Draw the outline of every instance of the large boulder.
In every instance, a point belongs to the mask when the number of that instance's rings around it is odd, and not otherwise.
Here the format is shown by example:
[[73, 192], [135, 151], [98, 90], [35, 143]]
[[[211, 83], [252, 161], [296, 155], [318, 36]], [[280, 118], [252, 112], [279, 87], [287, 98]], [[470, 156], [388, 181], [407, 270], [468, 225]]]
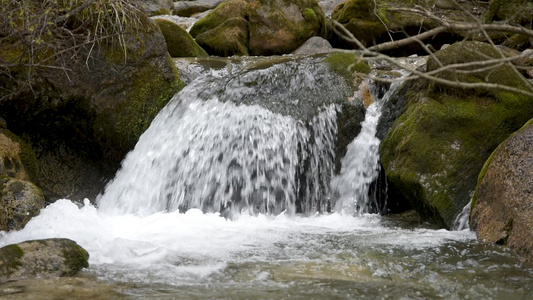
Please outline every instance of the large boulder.
[[[485, 15], [485, 22], [489, 23], [494, 22], [503, 22], [517, 26], [523, 26], [530, 29], [532, 28], [533, 16], [533, 6], [531, 5], [531, 1], [525, 0], [492, 0], [488, 9]], [[492, 33], [491, 36], [496, 42], [500, 42], [504, 45], [517, 49], [529, 49], [533, 44], [531, 37], [527, 35], [517, 34], [508, 34], [504, 32]]]
[[316, 36], [325, 36], [326, 32], [326, 23], [324, 13], [316, 0], [298, 0], [294, 1], [276, 0], [253, 0], [249, 6], [250, 55], [278, 55], [290, 53], [295, 50], [311, 37]]
[[5, 281], [11, 278], [36, 278], [34, 277], [47, 278], [69, 276], [77, 274], [80, 270], [89, 266], [88, 263], [89, 256], [88, 252], [73, 241], [68, 239], [48, 239], [42, 240], [27, 241], [17, 244], [8, 245], [0, 248], [0, 281]]
[[[94, 2], [82, 11], [69, 17], [65, 21], [48, 25], [52, 35], [42, 36], [43, 41], [33, 47], [42, 47], [33, 54], [25, 49], [25, 40], [5, 38], [0, 46], [0, 62], [20, 63], [0, 75], [0, 85], [4, 93], [0, 98], [0, 114], [10, 125], [10, 130], [28, 140], [36, 152], [41, 180], [39, 184], [49, 200], [66, 197], [76, 200], [95, 197], [105, 184], [106, 179], [112, 177], [126, 153], [133, 148], [138, 138], [160, 110], [181, 86], [178, 72], [168, 55], [163, 36], [156, 24], [135, 8], [127, 4], [116, 10], [109, 1], [101, 0]], [[14, 8], [22, 11], [26, 9], [38, 10], [47, 8], [48, 3], [36, 2], [25, 2]], [[8, 28], [15, 36], [22, 31], [14, 21]], [[53, 18], [65, 18], [62, 12], [54, 8], [49, 10]], [[71, 31], [72, 36], [68, 40], [60, 34], [80, 25], [79, 31]], [[87, 42], [87, 38], [99, 38], [91, 34], [95, 32], [104, 36], [101, 41]], [[65, 11], [73, 9], [71, 2], [61, 2]], [[27, 62], [32, 60], [41, 67], [28, 66]], [[118, 19], [115, 13], [123, 16]]]
[[221, 4], [215, 9], [193, 25], [190, 30], [191, 35], [196, 38], [197, 42], [212, 55], [219, 56], [248, 55], [249, 37], [247, 16], [248, 3], [244, 0], [231, 0]]
[[36, 186], [30, 182], [13, 179], [8, 177], [0, 176], [0, 230], [4, 231], [19, 230], [23, 228], [31, 218], [39, 214], [41, 209], [44, 207], [44, 196], [41, 190]]
[[[478, 175], [488, 157], [499, 144], [532, 117], [533, 111], [530, 97], [497, 90], [450, 88], [440, 84], [420, 80], [409, 85], [407, 92], [408, 108], [395, 122], [380, 148], [381, 159], [388, 179], [422, 216], [446, 228], [451, 228], [455, 218], [470, 200], [475, 189]], [[441, 72], [439, 77], [445, 79], [459, 77], [462, 82], [490, 82], [527, 90], [531, 88], [527, 80], [508, 67], [503, 66], [491, 71], [482, 68], [479, 72], [458, 74], [451, 72]], [[489, 57], [499, 57], [499, 53], [488, 44], [477, 42], [465, 42], [455, 44], [436, 53], [436, 57], [444, 66], [457, 63], [485, 60]], [[428, 71], [433, 71], [441, 65], [431, 58], [427, 64]]]
[[326, 29], [325, 16], [317, 2], [312, 0], [285, 1], [281, 0], [256, 0], [249, 2], [242, 0], [231, 0], [220, 5], [214, 10], [196, 23], [190, 30], [191, 35], [196, 38], [197, 42], [211, 54], [223, 56], [236, 55], [278, 55], [291, 53], [313, 36], [325, 36]]
[[178, 25], [168, 20], [155, 18], [157, 24], [161, 30], [167, 45], [168, 53], [173, 57], [204, 57], [208, 56], [205, 50], [197, 44], [189, 33]]
[[478, 179], [478, 185], [472, 201], [472, 210], [470, 224], [471, 229], [476, 231], [479, 238], [489, 242], [508, 246], [530, 261], [533, 261], [533, 118], [521, 129], [500, 145], [487, 161]]
[[237, 55], [240, 56], [248, 55], [248, 46], [249, 42], [248, 33], [248, 24], [247, 20], [241, 17], [236, 17], [227, 20], [215, 28], [211, 30], [202, 33], [196, 36], [196, 40], [198, 44], [205, 48], [211, 55], [224, 57]]
[[[413, 1], [401, 1], [379, 0], [374, 1], [358, 0], [347, 0], [337, 5], [332, 12], [332, 19], [340, 23], [358, 39], [364, 46], [371, 46], [378, 43], [404, 37], [405, 34], [410, 35], [425, 31], [434, 27], [436, 23], [430, 19], [414, 13], [392, 10], [395, 8], [413, 5], [407, 4]], [[353, 47], [355, 44], [346, 40], [339, 36], [332, 37], [332, 45], [342, 47]]]

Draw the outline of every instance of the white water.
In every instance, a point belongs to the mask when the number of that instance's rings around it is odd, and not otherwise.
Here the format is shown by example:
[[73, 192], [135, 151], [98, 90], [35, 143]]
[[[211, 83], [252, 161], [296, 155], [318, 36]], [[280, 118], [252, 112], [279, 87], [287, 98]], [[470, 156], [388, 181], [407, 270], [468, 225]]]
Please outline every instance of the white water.
[[[274, 113], [257, 105], [237, 105], [231, 102], [219, 102], [215, 93], [209, 101], [197, 100], [199, 93], [209, 93], [210, 81], [198, 80], [176, 95], [157, 117], [146, 132], [142, 135], [134, 150], [127, 156], [115, 178], [107, 187], [104, 194], [98, 201], [100, 212], [118, 215], [133, 213], [144, 216], [159, 212], [185, 211], [191, 208], [198, 208], [205, 212], [223, 212], [227, 215], [235, 217], [245, 212], [251, 213], [278, 214], [285, 210], [294, 215], [299, 190], [305, 186], [308, 202], [300, 205], [304, 212], [315, 211], [317, 199], [325, 198], [324, 188], [333, 171], [334, 139], [336, 132], [336, 109], [334, 105], [325, 106], [320, 113], [306, 124], [291, 117]], [[304, 169], [302, 165], [307, 161], [308, 165]]]
[[[351, 214], [360, 214], [368, 212], [369, 198], [369, 189], [371, 184], [375, 181], [379, 174], [379, 146], [381, 141], [376, 136], [377, 128], [383, 106], [394, 94], [403, 83], [401, 81], [393, 83], [384, 95], [380, 99], [374, 96], [374, 100], [369, 106], [365, 115], [365, 119], [362, 123], [361, 131], [357, 137], [348, 145], [346, 154], [343, 158], [340, 174], [333, 178], [331, 182], [332, 189], [337, 195], [335, 205], [335, 211]], [[372, 84], [366, 81], [366, 85], [362, 83], [361, 87], [368, 88]], [[362, 99], [364, 91], [360, 89], [358, 98]]]
[[[423, 249], [437, 247], [447, 242], [458, 241], [470, 241], [475, 238], [470, 231], [457, 232], [426, 230], [405, 230], [383, 226], [378, 215], [363, 215], [359, 217], [336, 214], [299, 217], [282, 215], [276, 216], [244, 216], [234, 221], [227, 220], [218, 214], [205, 214], [194, 208], [185, 213], [157, 213], [146, 216], [127, 214], [113, 216], [100, 212], [86, 201], [82, 209], [68, 200], [60, 200], [44, 209], [40, 215], [30, 221], [22, 231], [9, 233], [0, 240], [0, 246], [27, 240], [60, 237], [73, 239], [90, 253], [90, 270], [103, 278], [122, 281], [182, 285], [219, 273], [233, 263], [258, 262], [301, 259], [305, 261], [312, 260], [322, 255], [311, 249], [316, 246], [312, 241], [305, 250], [308, 236], [335, 236], [344, 234], [359, 235], [361, 245], [407, 249]], [[279, 249], [280, 245], [285, 245], [285, 250]], [[334, 253], [340, 249], [329, 248]], [[303, 242], [304, 249], [299, 248]]]
[[[429, 298], [505, 298], [519, 288], [525, 295], [531, 290], [527, 282], [532, 276], [506, 254], [476, 249], [475, 235], [469, 231], [434, 230], [421, 228], [403, 229], [377, 215], [336, 213], [305, 216], [293, 215], [296, 193], [288, 187], [303, 186], [308, 199], [317, 199], [304, 203], [311, 212], [325, 196], [332, 166], [332, 150], [336, 109], [334, 105], [323, 107], [321, 113], [305, 124], [290, 117], [276, 114], [255, 105], [249, 106], [218, 102], [216, 98], [199, 101], [193, 96], [205, 90], [207, 82], [198, 80], [183, 91], [154, 121], [133, 152], [129, 154], [116, 178], [103, 195], [98, 210], [87, 201], [82, 208], [67, 200], [60, 200], [44, 209], [20, 231], [0, 234], [0, 246], [28, 240], [59, 237], [73, 239], [90, 253], [88, 272], [108, 281], [127, 283], [149, 285], [149, 292], [136, 295], [141, 298], [152, 298], [163, 285], [177, 288], [164, 298], [235, 298], [283, 298], [299, 294], [313, 297], [362, 298], [372, 295], [394, 298], [424, 299]], [[340, 195], [341, 209], [364, 205], [358, 197], [364, 195], [370, 179], [376, 176], [376, 152], [380, 142], [374, 137], [380, 101], [368, 110], [361, 134], [350, 146], [341, 174], [332, 184]], [[211, 210], [234, 201], [236, 187], [244, 212], [239, 218], [229, 219]], [[297, 176], [300, 160], [306, 160], [305, 183], [300, 182]], [[266, 188], [265, 193], [255, 198], [252, 182]], [[510, 290], [499, 287], [490, 279], [505, 280]], [[268, 205], [281, 194], [284, 205]], [[180, 205], [204, 209], [190, 209], [184, 213], [179, 212]], [[252, 199], [260, 199], [261, 207], [256, 211]], [[202, 204], [203, 197], [213, 199], [214, 203]]]

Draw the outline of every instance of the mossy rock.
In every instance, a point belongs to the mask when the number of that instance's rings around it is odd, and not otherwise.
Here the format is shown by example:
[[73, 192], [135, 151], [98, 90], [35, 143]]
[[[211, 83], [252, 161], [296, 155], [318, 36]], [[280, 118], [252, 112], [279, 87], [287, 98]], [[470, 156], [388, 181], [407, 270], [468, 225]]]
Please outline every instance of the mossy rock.
[[[392, 10], [391, 8], [404, 7], [411, 7], [415, 4], [410, 1], [403, 1], [379, 0], [375, 1], [357, 0], [347, 0], [337, 5], [332, 12], [332, 19], [340, 23], [358, 39], [364, 46], [370, 46], [380, 42], [388, 41], [390, 38], [397, 39], [403, 37], [402, 31], [410, 35], [416, 33], [431, 29], [437, 25], [434, 21], [413, 13], [407, 12], [400, 12]], [[346, 41], [340, 37], [335, 37], [332, 42], [335, 46], [354, 46], [354, 44]]]
[[[406, 96], [409, 102], [407, 110], [395, 122], [380, 148], [381, 159], [388, 178], [400, 192], [423, 217], [431, 220], [445, 228], [451, 228], [456, 217], [471, 199], [476, 186], [477, 178], [486, 160], [492, 152], [502, 141], [528, 121], [533, 114], [533, 106], [530, 97], [504, 92], [495, 92], [483, 90], [465, 91], [443, 87], [435, 84], [419, 82], [410, 84]], [[457, 45], [436, 53], [436, 57], [445, 64], [454, 62], [459, 58], [467, 58], [464, 62], [478, 57], [470, 55], [470, 51], [461, 52], [461, 48], [470, 48], [483, 53], [489, 49], [491, 45], [480, 45], [475, 42], [469, 42], [464, 45]], [[503, 67], [494, 71], [505, 76], [489, 76], [493, 83], [506, 84], [516, 87], [524, 87], [524, 78], [514, 73], [510, 73]], [[435, 67], [432, 62], [428, 62], [428, 71]], [[480, 80], [473, 76], [464, 80]]]
[[247, 1], [243, 0], [229, 0], [231, 1], [224, 2], [219, 5], [211, 12], [204, 17], [199, 20], [191, 27], [190, 32], [191, 36], [195, 37], [200, 34], [210, 30], [212, 30], [228, 20], [234, 18], [242, 18], [247, 19], [247, 9], [248, 5]]
[[[10, 130], [30, 143], [36, 154], [41, 181], [40, 185], [50, 201], [67, 196], [73, 200], [94, 199], [109, 179], [113, 177], [123, 158], [134, 146], [141, 135], [159, 111], [182, 86], [178, 72], [167, 51], [163, 36], [158, 26], [140, 11], [132, 8], [125, 13], [136, 21], [127, 24], [120, 39], [116, 38], [79, 48], [75, 55], [69, 54], [63, 59], [59, 53], [56, 61], [63, 61], [60, 65], [44, 68], [32, 76], [31, 89], [15, 89], [16, 93], [0, 102], [0, 114], [10, 125]], [[72, 190], [70, 184], [74, 177], [86, 188]], [[0, 84], [7, 85], [12, 82], [0, 75]], [[14, 72], [12, 76], [23, 76], [24, 71]], [[64, 162], [65, 158], [70, 161], [58, 167], [56, 161]], [[80, 21], [73, 17], [72, 22]], [[86, 24], [89, 28], [95, 24]]]
[[48, 278], [70, 276], [77, 274], [80, 270], [89, 266], [88, 262], [89, 256], [88, 252], [72, 240], [56, 238], [58, 239], [52, 239], [28, 241], [13, 245], [8, 245], [0, 249], [0, 282], [13, 278]]
[[[427, 70], [432, 71], [436, 70], [442, 65], [458, 64], [479, 61], [487, 60], [487, 57], [496, 59], [501, 57], [501, 54], [511, 56], [517, 54], [513, 51], [509, 51], [505, 49], [494, 48], [490, 45], [482, 42], [471, 41], [469, 42], [462, 42], [453, 44], [437, 53], [434, 58], [430, 57], [427, 63]], [[496, 83], [521, 89], [527, 90], [530, 85], [524, 77], [519, 78], [511, 67], [507, 66], [500, 67], [496, 70], [492, 70], [476, 66], [462, 67], [461, 71], [468, 71], [468, 73], [461, 73], [450, 71], [446, 71], [436, 74], [437, 77], [451, 81], [456, 81], [468, 83]], [[472, 89], [468, 89], [450, 88], [444, 84], [436, 83], [431, 83], [430, 88], [437, 91], [446, 91], [452, 93], [460, 93], [468, 95], [472, 94]], [[478, 88], [473, 91], [477, 94], [489, 93], [496, 94], [501, 92], [490, 92], [483, 88]], [[479, 72], [473, 72], [478, 69], [482, 70]]]
[[248, 23], [243, 17], [235, 17], [227, 20], [215, 28], [202, 33], [196, 36], [196, 41], [207, 50], [210, 55], [225, 57], [237, 55], [240, 56], [248, 55]]
[[354, 86], [358, 86], [364, 77], [369, 74], [371, 70], [370, 66], [366, 62], [357, 60], [357, 56], [353, 53], [349, 53], [337, 52], [326, 56], [323, 62], [327, 64], [329, 69], [345, 78], [347, 82], [351, 82]]
[[277, 0], [254, 0], [249, 5], [248, 9], [250, 37], [250, 44], [249, 49], [251, 55], [278, 55], [290, 53], [295, 50], [311, 37], [316, 36], [326, 37], [326, 22], [324, 13], [316, 1], [312, 0], [299, 0], [295, 1]]
[[38, 182], [38, 166], [35, 154], [31, 147], [19, 137], [9, 131], [9, 130], [0, 128], [0, 175], [27, 181]]
[[489, 23], [495, 21], [505, 21], [513, 25], [525, 25], [530, 24], [533, 19], [533, 3], [528, 0], [491, 0], [490, 3], [489, 8], [485, 15], [485, 22]]
[[204, 57], [208, 56], [207, 52], [195, 42], [191, 35], [185, 30], [178, 25], [170, 21], [156, 18], [155, 20], [162, 32], [166, 42], [168, 51], [171, 57]]
[[0, 180], [0, 230], [6, 231], [17, 230], [21, 229], [29, 222], [31, 218], [39, 214], [41, 209], [44, 208], [44, 196], [41, 190], [32, 183], [2, 176]]

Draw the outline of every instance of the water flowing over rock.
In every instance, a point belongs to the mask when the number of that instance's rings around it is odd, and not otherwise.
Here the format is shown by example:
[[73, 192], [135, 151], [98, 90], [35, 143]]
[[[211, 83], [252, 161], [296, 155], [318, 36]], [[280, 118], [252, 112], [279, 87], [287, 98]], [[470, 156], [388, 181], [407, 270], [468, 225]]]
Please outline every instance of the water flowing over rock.
[[487, 161], [479, 178], [472, 205], [471, 228], [477, 232], [479, 238], [489, 242], [504, 245], [514, 250], [528, 260], [533, 261], [533, 121], [529, 121], [525, 126], [501, 144]]
[[[360, 98], [373, 98], [366, 101], [369, 103], [361, 131], [357, 137], [348, 145], [346, 154], [342, 160], [342, 167], [339, 175], [332, 179], [331, 185], [333, 190], [337, 193], [337, 197], [332, 204], [336, 211], [343, 211], [353, 214], [358, 213], [360, 214], [369, 212], [369, 208], [373, 207], [379, 211], [380, 204], [368, 202], [375, 199], [369, 199], [369, 193], [370, 185], [376, 180], [380, 173], [379, 154], [379, 149], [380, 141], [376, 135], [378, 124], [383, 106], [397, 91], [403, 84], [402, 80], [394, 83], [382, 97], [378, 99], [374, 99], [379, 93], [376, 91], [371, 92], [369, 87], [370, 83], [365, 82], [361, 85]], [[376, 90], [377, 86], [371, 86]]]
[[134, 151], [128, 155], [120, 172], [99, 201], [101, 210], [110, 212], [150, 214], [159, 211], [184, 211], [191, 208], [199, 208], [205, 211], [218, 211], [233, 214], [246, 210], [251, 213], [312, 212], [326, 209], [325, 199], [329, 193], [328, 183], [333, 174], [337, 126], [336, 113], [338, 108], [336, 104], [346, 100], [342, 91], [330, 83], [337, 81], [326, 65], [314, 59], [305, 59], [298, 61], [283, 61], [276, 63], [259, 63], [233, 75], [225, 73], [197, 79], [180, 92], [157, 118], [141, 138]]

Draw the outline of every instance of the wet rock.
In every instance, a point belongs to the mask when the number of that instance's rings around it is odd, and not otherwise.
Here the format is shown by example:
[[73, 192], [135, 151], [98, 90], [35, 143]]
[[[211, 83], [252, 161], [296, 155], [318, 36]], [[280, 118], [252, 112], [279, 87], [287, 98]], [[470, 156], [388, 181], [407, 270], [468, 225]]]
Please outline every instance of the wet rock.
[[506, 140], [498, 147], [487, 161], [479, 177], [477, 188], [473, 199], [470, 225], [472, 230], [476, 231], [479, 238], [489, 242], [504, 245], [514, 250], [528, 260], [533, 261], [533, 119], [521, 129]]
[[173, 57], [203, 57], [208, 56], [204, 49], [199, 46], [190, 35], [189, 33], [178, 25], [170, 21], [162, 19], [155, 18], [155, 20], [162, 32], [166, 42], [169, 54]]
[[[432, 220], [444, 228], [451, 228], [456, 217], [470, 200], [475, 189], [478, 176], [486, 160], [497, 146], [505, 139], [524, 124], [533, 114], [533, 109], [530, 98], [521, 94], [505, 93], [483, 89], [467, 89], [463, 90], [421, 80], [415, 83], [411, 83], [406, 92], [408, 103], [407, 109], [396, 121], [380, 147], [381, 158], [388, 178], [398, 190], [424, 218]], [[435, 54], [443, 65], [480, 60], [499, 55], [490, 45], [478, 42], [455, 43]], [[486, 80], [492, 82], [525, 89], [529, 88], [529, 83], [508, 67], [501, 67], [491, 72], [483, 71], [469, 74], [454, 74], [450, 72], [441, 72], [440, 78], [451, 78], [457, 75], [462, 82], [478, 82]], [[428, 71], [434, 70], [439, 65], [431, 59], [427, 63]]]
[[88, 252], [81, 247], [75, 242], [70, 239], [51, 239], [28, 241], [17, 244], [8, 245], [4, 247], [0, 248], [0, 281], [4, 281], [11, 278], [36, 278], [34, 277], [47, 278], [69, 276], [77, 274], [80, 270], [89, 266], [88, 263], [89, 256]]
[[321, 37], [316, 36], [309, 39], [301, 46], [296, 50], [292, 53], [298, 55], [310, 55], [328, 53], [332, 51], [333, 51], [333, 49], [330, 43], [325, 39]]
[[0, 176], [0, 230], [6, 231], [15, 230], [20, 230], [29, 222], [31, 218], [39, 214], [41, 209], [44, 207], [44, 196], [41, 190], [36, 186], [30, 182], [13, 179], [4, 176]]
[[195, 1], [182, 1], [174, 2], [174, 14], [180, 16], [189, 17], [197, 13], [204, 12], [208, 10], [213, 9], [226, 0], [197, 0]]

